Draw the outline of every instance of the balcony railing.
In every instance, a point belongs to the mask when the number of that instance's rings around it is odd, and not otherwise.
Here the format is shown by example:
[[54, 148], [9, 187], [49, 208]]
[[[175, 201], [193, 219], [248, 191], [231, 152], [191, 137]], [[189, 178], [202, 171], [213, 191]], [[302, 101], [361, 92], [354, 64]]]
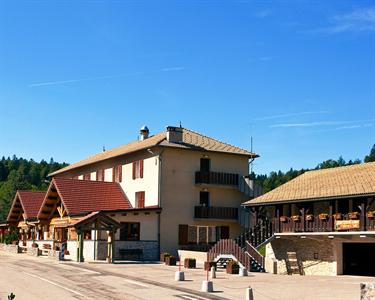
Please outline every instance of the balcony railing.
[[273, 220], [274, 232], [278, 233], [295, 232], [314, 232], [357, 231], [375, 231], [375, 224], [374, 217], [364, 214], [358, 213], [357, 215], [345, 214], [322, 215], [314, 216], [310, 215], [289, 217], [283, 216], [279, 218], [274, 218]]
[[194, 217], [196, 218], [209, 219], [233, 219], [237, 220], [238, 216], [238, 208], [228, 207], [211, 207], [195, 206], [195, 213]]
[[231, 173], [211, 172], [203, 172], [199, 171], [195, 173], [195, 183], [198, 184], [208, 184], [227, 185], [238, 186], [239, 184], [239, 176], [240, 175]]

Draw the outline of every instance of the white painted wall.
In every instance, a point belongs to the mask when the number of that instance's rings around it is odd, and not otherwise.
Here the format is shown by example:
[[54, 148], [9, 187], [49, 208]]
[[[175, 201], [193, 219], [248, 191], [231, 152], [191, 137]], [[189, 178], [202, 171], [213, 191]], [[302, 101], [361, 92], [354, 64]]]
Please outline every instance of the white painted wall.
[[158, 186], [159, 174], [159, 161], [157, 156], [155, 156], [144, 160], [144, 165], [143, 178], [132, 179], [132, 163], [127, 164], [123, 165], [122, 174], [122, 180], [121, 185], [124, 191], [127, 196], [133, 207], [135, 206], [135, 193], [141, 191], [145, 191], [145, 206], [149, 206], [158, 205], [158, 192], [159, 184]]
[[113, 176], [112, 178], [113, 170], [112, 168], [108, 168], [110, 169], [105, 169], [104, 176], [104, 181], [108, 182], [112, 182]]

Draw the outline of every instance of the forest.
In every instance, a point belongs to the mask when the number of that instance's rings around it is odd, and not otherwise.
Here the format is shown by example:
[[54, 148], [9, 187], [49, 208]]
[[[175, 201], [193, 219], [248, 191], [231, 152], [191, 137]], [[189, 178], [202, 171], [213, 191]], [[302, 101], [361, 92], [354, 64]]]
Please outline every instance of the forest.
[[[52, 172], [69, 164], [56, 162], [51, 158], [49, 162], [44, 160], [37, 162], [32, 159], [17, 158], [15, 155], [11, 158], [2, 157], [0, 161], [0, 221], [5, 220], [12, 201], [17, 190], [47, 190], [49, 183], [47, 175]], [[265, 193], [281, 185], [303, 173], [310, 169], [305, 169], [297, 170], [291, 169], [285, 172], [279, 171], [264, 175], [255, 175], [257, 183], [261, 185]], [[315, 167], [315, 169], [323, 169], [361, 163], [360, 159], [345, 161], [341, 156], [337, 160], [331, 159], [324, 161]], [[375, 161], [375, 144], [370, 151], [369, 155], [364, 157], [363, 162], [368, 162]]]

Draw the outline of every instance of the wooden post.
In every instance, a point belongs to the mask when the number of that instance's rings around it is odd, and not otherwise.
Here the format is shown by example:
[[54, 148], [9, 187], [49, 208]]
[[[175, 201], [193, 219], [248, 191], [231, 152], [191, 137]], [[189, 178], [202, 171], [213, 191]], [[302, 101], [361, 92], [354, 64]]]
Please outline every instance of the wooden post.
[[108, 249], [107, 252], [107, 259], [108, 263], [112, 263], [113, 255], [113, 231], [109, 231], [108, 233], [107, 248]]
[[360, 207], [361, 212], [360, 213], [360, 230], [363, 231], [366, 229], [365, 219], [366, 211], [365, 206], [366, 208], [365, 201], [367, 200], [362, 200]]
[[301, 224], [301, 229], [303, 233], [305, 230], [305, 221], [306, 223], [305, 218], [305, 209], [304, 207], [300, 210], [301, 212], [301, 219], [302, 217]]
[[333, 231], [333, 203], [334, 205], [333, 201], [330, 201], [329, 204], [329, 216], [328, 231]]
[[78, 231], [77, 234], [78, 234], [77, 237], [77, 262], [83, 262], [84, 260], [83, 254], [84, 238], [84, 233], [82, 231]]
[[275, 230], [278, 234], [280, 231], [280, 207], [278, 204], [276, 207], [276, 215], [275, 226]]
[[112, 233], [112, 263], [116, 262], [115, 261], [115, 238], [116, 230], [113, 230]]

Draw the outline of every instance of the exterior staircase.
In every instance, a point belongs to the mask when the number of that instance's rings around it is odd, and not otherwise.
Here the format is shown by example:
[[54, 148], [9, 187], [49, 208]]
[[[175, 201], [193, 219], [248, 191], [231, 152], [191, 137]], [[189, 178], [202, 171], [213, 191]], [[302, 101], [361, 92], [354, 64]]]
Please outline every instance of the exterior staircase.
[[269, 220], [263, 220], [254, 227], [248, 230], [235, 239], [223, 239], [217, 242], [207, 253], [207, 261], [216, 261], [220, 267], [220, 265], [226, 266], [227, 260], [232, 259], [236, 260], [240, 265], [253, 272], [265, 272], [265, 258], [259, 253], [260, 252], [256, 249], [270, 242], [274, 238], [272, 224]]

